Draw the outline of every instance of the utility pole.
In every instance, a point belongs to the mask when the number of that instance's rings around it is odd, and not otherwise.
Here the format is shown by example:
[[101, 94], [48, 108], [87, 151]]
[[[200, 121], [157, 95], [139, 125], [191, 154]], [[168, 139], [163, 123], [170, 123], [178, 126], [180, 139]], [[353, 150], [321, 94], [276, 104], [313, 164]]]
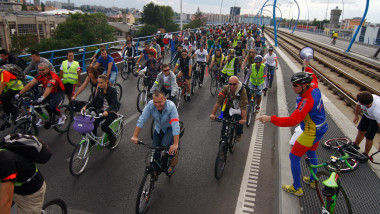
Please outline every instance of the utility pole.
[[180, 2], [180, 29], [182, 32], [183, 28], [182, 15], [182, 0]]

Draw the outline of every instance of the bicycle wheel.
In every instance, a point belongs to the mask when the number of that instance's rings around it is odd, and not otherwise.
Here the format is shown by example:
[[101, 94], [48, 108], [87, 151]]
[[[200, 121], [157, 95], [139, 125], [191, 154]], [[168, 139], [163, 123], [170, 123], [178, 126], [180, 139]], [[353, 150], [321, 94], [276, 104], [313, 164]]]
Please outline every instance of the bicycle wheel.
[[61, 199], [54, 199], [50, 201], [43, 205], [42, 210], [43, 208], [42, 214], [67, 214], [67, 206], [65, 202]]
[[117, 148], [122, 138], [123, 133], [124, 129], [124, 125], [123, 121], [119, 121], [119, 126], [116, 132], [116, 140], [114, 146], [110, 147], [106, 147], [110, 150], [113, 150]]
[[[340, 183], [339, 179], [338, 182], [338, 189], [336, 192], [337, 197], [336, 200], [337, 203], [335, 207], [335, 213], [343, 213], [352, 214], [351, 204], [350, 203], [347, 195]], [[322, 182], [330, 177], [330, 173], [323, 171], [321, 171], [317, 173], [317, 178], [318, 176], [319, 180], [317, 183], [316, 181], [316, 191], [320, 202], [323, 207], [326, 200], [326, 196], [323, 195], [323, 190], [324, 186]], [[331, 212], [329, 207], [326, 207], [327, 210]], [[328, 203], [327, 206], [329, 206]]]
[[214, 173], [215, 178], [219, 180], [222, 176], [225, 166], [227, 158], [227, 151], [228, 149], [226, 143], [222, 141], [219, 146], [219, 147], [216, 159]]
[[26, 120], [16, 125], [12, 132], [13, 133], [18, 133], [30, 135], [38, 136], [38, 127], [33, 123], [27, 120]]
[[[359, 166], [360, 165], [360, 161], [353, 157], [349, 157], [347, 160], [350, 165], [351, 165], [353, 169], [350, 169], [346, 164], [341, 162], [335, 164], [339, 164], [340, 170], [343, 173], [351, 172], [356, 170]], [[325, 167], [330, 171], [335, 171], [336, 167], [333, 166], [329, 164]]]
[[[68, 131], [73, 120], [73, 112], [71, 108], [67, 105], [62, 105], [58, 107], [62, 114], [63, 114], [66, 116], [66, 120], [65, 120], [64, 124], [60, 125], [57, 124], [58, 120], [53, 122], [56, 124], [53, 128], [56, 131], [60, 133], [64, 133]], [[55, 119], [56, 118], [59, 116], [55, 115]]]
[[81, 134], [80, 133], [75, 131], [72, 125], [70, 125], [70, 127], [68, 131], [66, 132], [67, 138], [70, 144], [70, 145], [75, 146], [79, 145], [78, 144], [82, 139], [83, 138]]
[[144, 77], [143, 76], [139, 76], [137, 82], [137, 88], [140, 93], [141, 89], [142, 91], [144, 87]]
[[130, 74], [129, 67], [127, 63], [125, 62], [124, 61], [123, 66], [120, 73], [123, 80], [127, 80]]
[[193, 76], [191, 84], [191, 94], [194, 94], [196, 85], [197, 85], [197, 80], [195, 76]]
[[212, 78], [211, 80], [210, 87], [210, 92], [212, 96], [216, 95], [218, 88], [218, 83], [216, 78]]
[[122, 87], [119, 83], [115, 83], [117, 84], [114, 84], [115, 89], [116, 88], [118, 99], [118, 101], [120, 101], [122, 97]]
[[248, 127], [250, 126], [252, 118], [252, 109], [253, 107], [250, 101], [249, 100], [249, 104], [248, 105], [246, 119], [247, 117], [246, 126]]
[[236, 147], [236, 126], [235, 129], [230, 131], [233, 133], [230, 133], [229, 141], [228, 146], [228, 148], [231, 154], [232, 153], [235, 151]]
[[338, 149], [338, 147], [344, 147], [348, 144], [351, 144], [351, 140], [345, 137], [339, 137], [337, 138], [333, 138], [329, 139], [324, 142], [323, 142], [322, 146], [325, 148], [330, 149]]
[[136, 212], [137, 214], [141, 214], [145, 213], [150, 199], [151, 194], [153, 190], [153, 178], [152, 180], [151, 175], [149, 172], [145, 171], [143, 178], [140, 184], [140, 186], [138, 192], [136, 204]]
[[148, 101], [147, 100], [147, 94], [146, 90], [143, 90], [139, 92], [137, 99], [137, 109], [141, 114], [146, 105]]
[[86, 140], [77, 145], [73, 151], [70, 158], [69, 168], [70, 172], [73, 176], [77, 176], [83, 173], [83, 172], [85, 168], [88, 163], [91, 152], [92, 147], [89, 141], [90, 140]]

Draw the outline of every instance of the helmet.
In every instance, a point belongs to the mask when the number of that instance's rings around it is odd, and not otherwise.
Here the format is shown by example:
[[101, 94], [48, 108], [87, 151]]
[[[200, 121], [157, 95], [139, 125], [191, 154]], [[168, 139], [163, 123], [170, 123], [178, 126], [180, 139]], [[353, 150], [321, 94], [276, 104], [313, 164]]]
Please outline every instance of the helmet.
[[295, 73], [291, 78], [291, 82], [293, 83], [300, 84], [310, 84], [312, 80], [313, 79], [312, 74], [305, 72], [297, 72], [299, 73]]
[[262, 62], [263, 61], [263, 57], [261, 55], [257, 55], [254, 59], [254, 62]]
[[235, 52], [235, 50], [233, 49], [229, 49], [228, 52], [228, 54], [234, 54]]

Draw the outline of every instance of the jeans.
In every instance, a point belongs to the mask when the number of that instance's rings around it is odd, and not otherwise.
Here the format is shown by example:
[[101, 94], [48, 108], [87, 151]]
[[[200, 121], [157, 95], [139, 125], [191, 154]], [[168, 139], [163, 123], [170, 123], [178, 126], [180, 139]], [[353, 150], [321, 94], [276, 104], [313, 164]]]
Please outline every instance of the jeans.
[[[118, 72], [116, 71], [111, 71], [109, 79], [109, 81], [113, 84], [117, 83], [116, 82]], [[103, 75], [106, 75], [107, 73], [107, 71], [105, 71], [104, 70]]]
[[[65, 95], [63, 91], [53, 94], [51, 94], [44, 99], [43, 103], [45, 103], [49, 101], [50, 99], [50, 103], [46, 108], [47, 112], [48, 111], [50, 117], [52, 114], [53, 113], [57, 115], [60, 115], [61, 111], [58, 108], [59, 104], [63, 101]], [[35, 98], [35, 100], [36, 100], [43, 95], [44, 92], [40, 92]], [[39, 108], [34, 109], [39, 113], [41, 114], [43, 109]]]
[[[168, 127], [164, 133], [161, 129], [159, 134], [155, 129], [153, 136], [153, 146], [160, 147], [168, 147], [174, 143], [174, 141], [172, 131], [172, 127]], [[154, 153], [154, 158], [159, 161], [160, 159], [160, 152], [156, 150], [155, 155]]]
[[270, 72], [269, 87], [272, 87], [272, 84], [274, 77], [275, 66], [269, 66], [267, 63], [266, 65], [267, 67], [269, 72]]
[[[171, 90], [166, 89], [164, 86], [161, 88], [161, 90], [165, 95], [169, 94], [170, 97], [171, 95]], [[173, 98], [171, 101], [174, 102], [176, 101], [176, 97], [174, 95]]]
[[2, 102], [3, 106], [3, 108], [4, 112], [8, 115], [12, 114], [13, 116], [17, 114], [19, 111], [18, 112], [18, 107], [15, 106], [12, 101], [17, 93], [19, 93], [20, 90], [16, 90], [8, 89], [5, 93], [3, 90], [3, 92], [0, 96], [0, 101]]
[[108, 115], [109, 116], [104, 117], [104, 116], [100, 118], [96, 119], [95, 118], [93, 134], [96, 136], [97, 134], [97, 129], [101, 121], [105, 120], [101, 126], [102, 131], [106, 133], [108, 135], [108, 139], [110, 139], [110, 140], [115, 138], [115, 136], [112, 129], [109, 127], [113, 121], [117, 119], [118, 118], [117, 114], [113, 112], [109, 112]]
[[265, 85], [264, 83], [260, 85], [257, 86], [252, 84], [253, 83], [249, 82], [249, 87], [251, 91], [250, 93], [253, 94], [253, 91], [256, 87], [257, 91], [256, 89], [256, 95], [261, 97], [262, 95], [262, 90], [263, 90]]

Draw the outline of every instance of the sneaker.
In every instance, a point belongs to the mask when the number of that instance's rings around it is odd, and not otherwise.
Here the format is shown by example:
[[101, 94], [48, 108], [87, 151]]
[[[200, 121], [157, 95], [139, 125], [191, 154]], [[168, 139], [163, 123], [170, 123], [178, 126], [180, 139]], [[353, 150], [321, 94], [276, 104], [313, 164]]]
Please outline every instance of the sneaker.
[[297, 188], [299, 189], [295, 190], [293, 185], [282, 185], [283, 190], [289, 193], [299, 197], [304, 195], [303, 192], [302, 188]]
[[58, 125], [63, 125], [65, 123], [66, 117], [64, 114], [60, 117], [59, 116]]
[[257, 114], [260, 110], [260, 107], [258, 106], [256, 106], [255, 111]]
[[307, 177], [305, 176], [304, 175], [303, 180], [305, 183], [310, 185], [310, 188], [315, 189], [316, 189], [316, 185], [315, 181], [311, 181], [310, 178], [311, 177]]
[[178, 161], [178, 151], [175, 156], [172, 158], [171, 157], [170, 164], [173, 168], [174, 167], [177, 165]]
[[36, 124], [37, 127], [41, 127], [45, 125], [45, 120], [41, 119], [39, 119], [39, 120]]
[[203, 85], [203, 83], [200, 83], [199, 86], [201, 89]]
[[186, 98], [187, 102], [189, 102], [191, 101], [191, 99], [190, 95], [187, 95], [187, 100]]
[[241, 135], [236, 135], [236, 142], [240, 142], [241, 140]]
[[108, 148], [111, 148], [115, 146], [116, 138], [115, 136], [110, 136], [108, 137], [109, 141]]

